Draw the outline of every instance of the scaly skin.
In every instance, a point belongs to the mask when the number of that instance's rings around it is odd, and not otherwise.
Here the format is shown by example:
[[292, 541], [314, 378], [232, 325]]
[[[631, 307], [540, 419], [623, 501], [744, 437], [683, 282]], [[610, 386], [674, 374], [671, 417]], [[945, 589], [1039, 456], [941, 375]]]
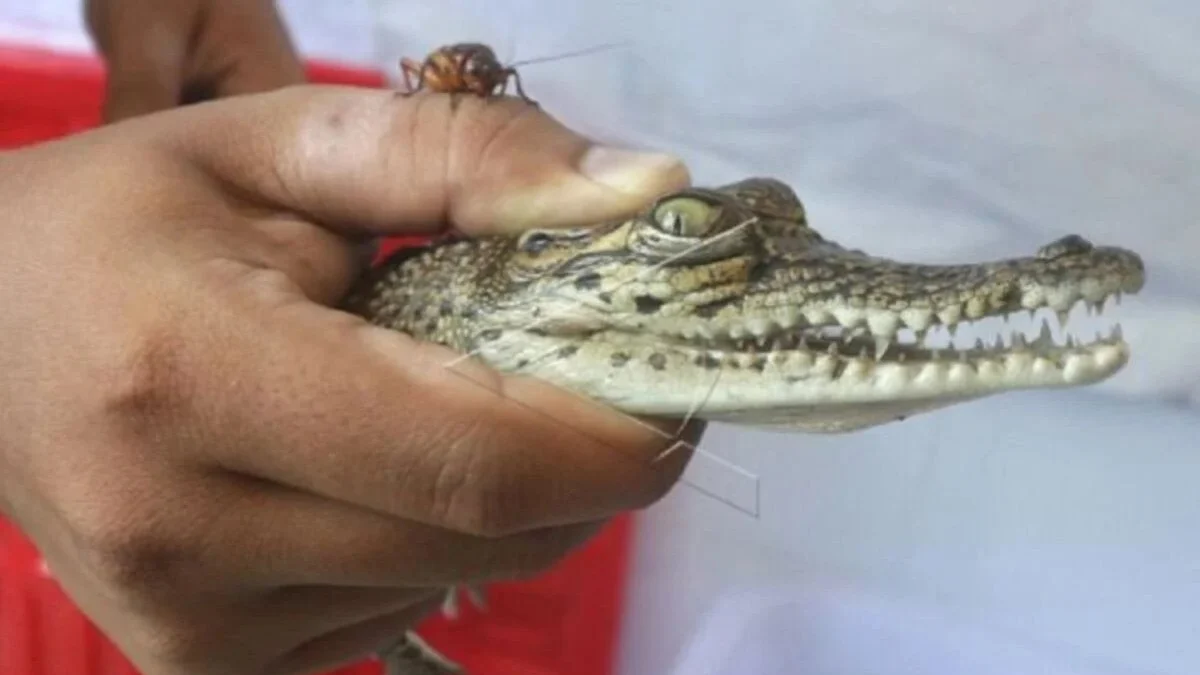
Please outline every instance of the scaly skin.
[[[1077, 235], [1065, 236], [1028, 258], [946, 266], [907, 264], [846, 249], [809, 228], [802, 204], [789, 187], [772, 179], [754, 178], [715, 189], [693, 188], [670, 194], [629, 220], [570, 230], [534, 230], [518, 236], [445, 241], [397, 254], [367, 275], [348, 297], [344, 308], [373, 322], [474, 356], [500, 371], [535, 375], [631, 414], [701, 418], [752, 426], [820, 432], [848, 432], [993, 394], [1022, 389], [1078, 386], [1098, 382], [1116, 373], [1128, 361], [1128, 346], [1117, 332], [1090, 343], [1053, 343], [1048, 326], [1032, 340], [1017, 332], [1009, 341], [958, 349], [930, 350], [922, 341], [933, 325], [952, 329], [978, 320], [1048, 307], [1062, 320], [1077, 301], [1099, 310], [1110, 297], [1139, 292], [1145, 282], [1142, 260], [1129, 250], [1095, 247]], [[409, 633], [385, 659], [388, 675], [460, 672]]]
[[519, 237], [448, 241], [395, 256], [367, 277], [348, 298], [346, 308], [376, 323], [471, 354], [500, 371], [535, 375], [629, 413], [671, 417], [695, 416], [745, 425], [841, 433], [900, 419], [912, 414], [1011, 390], [1086, 385], [1110, 377], [1128, 361], [1128, 347], [1118, 333], [1091, 343], [1054, 344], [1050, 338], [932, 353], [917, 341], [932, 326], [954, 327], [984, 318], [1049, 307], [1063, 315], [1078, 301], [1097, 307], [1114, 295], [1139, 292], [1145, 280], [1141, 258], [1123, 249], [1094, 247], [1076, 234], [1057, 240], [1028, 258], [947, 266], [906, 264], [843, 248], [808, 227], [803, 206], [789, 187], [772, 179], [754, 178], [713, 190], [693, 188], [666, 196], [634, 218], [591, 228], [529, 231]]

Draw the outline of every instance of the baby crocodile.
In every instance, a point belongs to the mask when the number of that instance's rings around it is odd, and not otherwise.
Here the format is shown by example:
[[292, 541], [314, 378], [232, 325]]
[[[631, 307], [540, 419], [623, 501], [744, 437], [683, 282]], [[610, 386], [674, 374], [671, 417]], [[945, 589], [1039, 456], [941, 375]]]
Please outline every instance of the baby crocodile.
[[[1056, 341], [1047, 322], [1035, 337], [1017, 331], [993, 341], [937, 349], [926, 338], [937, 326], [952, 333], [972, 322], [1049, 308], [1061, 323], [1078, 302], [1100, 312], [1108, 299], [1142, 289], [1145, 269], [1139, 255], [1119, 248], [1097, 247], [1078, 235], [1062, 237], [1029, 257], [974, 264], [930, 265], [904, 263], [848, 249], [826, 239], [808, 225], [804, 207], [791, 188], [772, 178], [752, 178], [714, 189], [690, 188], [666, 195], [632, 218], [585, 228], [527, 231], [519, 236], [445, 240], [400, 252], [367, 274], [346, 299], [345, 308], [377, 324], [472, 355], [499, 371], [537, 376], [631, 414], [714, 420], [759, 427], [833, 433], [852, 431], [988, 395], [1022, 389], [1087, 385], [1114, 375], [1128, 360], [1129, 350], [1118, 329], [1091, 342]], [[389, 675], [460, 672], [410, 632], [383, 656]]]
[[690, 188], [667, 194], [634, 217], [586, 228], [526, 231], [519, 236], [446, 240], [398, 253], [367, 275], [348, 297], [346, 308], [378, 324], [470, 354], [499, 371], [537, 376], [628, 413], [666, 417], [692, 416], [750, 426], [820, 432], [848, 432], [964, 401], [1013, 390], [1088, 385], [1112, 376], [1128, 361], [1129, 349], [1118, 328], [1089, 342], [1055, 338], [1047, 321], [1036, 336], [1017, 332], [972, 345], [931, 346], [926, 340], [931, 329], [954, 332], [977, 321], [1049, 308], [1061, 322], [1078, 302], [1100, 312], [1108, 299], [1141, 290], [1145, 274], [1140, 256], [1125, 249], [1095, 246], [1076, 234], [1063, 237], [1029, 257], [974, 264], [930, 265], [904, 263], [848, 249], [826, 239], [808, 225], [804, 207], [791, 188], [775, 179], [752, 178], [714, 189]]

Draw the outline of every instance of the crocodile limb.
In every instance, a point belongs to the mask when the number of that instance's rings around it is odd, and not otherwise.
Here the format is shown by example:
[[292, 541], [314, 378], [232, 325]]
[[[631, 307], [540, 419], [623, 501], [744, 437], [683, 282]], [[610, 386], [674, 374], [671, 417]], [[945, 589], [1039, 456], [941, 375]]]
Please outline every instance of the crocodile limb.
[[401, 252], [368, 273], [347, 297], [344, 308], [374, 323], [469, 354], [501, 372], [534, 375], [629, 414], [710, 420], [770, 429], [829, 433], [850, 432], [990, 395], [1027, 389], [1074, 387], [1096, 383], [1120, 371], [1130, 356], [1118, 327], [1093, 341], [1055, 340], [1047, 323], [1038, 334], [938, 349], [925, 342], [931, 327], [953, 331], [976, 322], [1049, 308], [1061, 321], [1077, 303], [1101, 312], [1107, 300], [1142, 290], [1145, 272], [1139, 255], [1120, 248], [1095, 246], [1077, 234], [1062, 237], [1025, 258], [948, 265], [913, 264], [874, 256], [836, 244], [809, 226], [805, 209], [790, 187], [772, 178], [752, 178], [713, 189], [691, 188], [666, 195], [632, 218], [583, 228], [527, 231], [518, 236], [446, 240]]

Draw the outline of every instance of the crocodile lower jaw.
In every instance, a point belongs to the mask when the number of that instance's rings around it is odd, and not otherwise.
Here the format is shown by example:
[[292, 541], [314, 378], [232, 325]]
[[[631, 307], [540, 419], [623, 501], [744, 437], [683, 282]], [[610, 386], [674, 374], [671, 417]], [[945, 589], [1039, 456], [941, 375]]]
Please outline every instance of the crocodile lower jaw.
[[[509, 331], [506, 337], [482, 345], [478, 355], [500, 370], [536, 376], [629, 413], [669, 417], [697, 417], [754, 426], [824, 432], [852, 431], [967, 400], [1014, 390], [1081, 386], [1098, 382], [1118, 372], [1129, 359], [1129, 349], [1116, 325], [1090, 341], [1075, 339], [1060, 326], [1053, 330], [1054, 311], [1040, 321], [1018, 317], [959, 323], [953, 342], [943, 326], [942, 348], [936, 335], [892, 334], [883, 345], [867, 332], [823, 328], [775, 332], [751, 338], [691, 338], [605, 330], [583, 339]], [[992, 332], [983, 342], [976, 342], [973, 333]]]

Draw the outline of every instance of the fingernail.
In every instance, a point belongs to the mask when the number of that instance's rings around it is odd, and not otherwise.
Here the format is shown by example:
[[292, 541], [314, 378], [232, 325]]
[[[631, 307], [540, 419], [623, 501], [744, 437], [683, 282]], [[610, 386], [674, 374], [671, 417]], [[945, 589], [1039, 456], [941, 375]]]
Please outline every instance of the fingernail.
[[624, 149], [600, 146], [593, 146], [582, 156], [578, 168], [583, 175], [596, 182], [624, 193], [644, 193], [648, 187], [661, 185], [664, 176], [671, 173], [685, 171], [682, 161], [678, 158], [667, 154], [638, 152]]

